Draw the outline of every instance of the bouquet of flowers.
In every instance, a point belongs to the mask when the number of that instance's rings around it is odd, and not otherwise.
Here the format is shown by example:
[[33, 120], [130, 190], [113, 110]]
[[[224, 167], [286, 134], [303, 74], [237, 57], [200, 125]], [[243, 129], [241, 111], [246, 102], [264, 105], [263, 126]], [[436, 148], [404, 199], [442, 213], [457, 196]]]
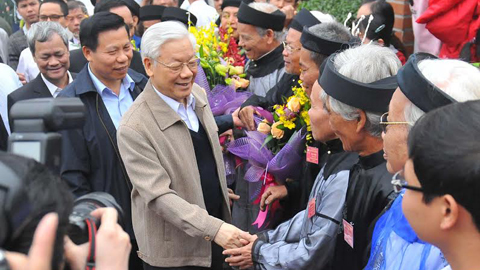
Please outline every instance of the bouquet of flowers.
[[[239, 157], [248, 161], [245, 178], [250, 184], [250, 188], [251, 200], [258, 204], [264, 192], [268, 187], [280, 184], [284, 184], [287, 178], [298, 178], [301, 171], [297, 169], [301, 162], [303, 157], [305, 146], [305, 139], [311, 139], [310, 128], [310, 120], [308, 114], [311, 104], [303, 88], [299, 87], [292, 88], [294, 94], [286, 100], [286, 103], [282, 105], [275, 105], [273, 114], [258, 107], [257, 110], [264, 119], [257, 119], [258, 124], [257, 131], [253, 131], [247, 132], [247, 136], [236, 140], [230, 143], [228, 147], [229, 152]], [[265, 228], [268, 224], [269, 217], [274, 216], [275, 212], [279, 207], [278, 200], [270, 207], [268, 205], [265, 211], [261, 211], [253, 225], [257, 225], [260, 228]]]

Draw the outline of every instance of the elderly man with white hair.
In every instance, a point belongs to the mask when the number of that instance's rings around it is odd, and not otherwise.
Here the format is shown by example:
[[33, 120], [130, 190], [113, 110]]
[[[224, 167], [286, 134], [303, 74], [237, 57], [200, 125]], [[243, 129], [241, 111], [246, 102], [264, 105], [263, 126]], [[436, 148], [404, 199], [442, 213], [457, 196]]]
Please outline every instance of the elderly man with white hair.
[[393, 199], [394, 192], [391, 184], [391, 176], [386, 169], [383, 157], [380, 118], [381, 114], [388, 109], [388, 105], [397, 85], [395, 76], [401, 65], [395, 54], [390, 49], [372, 45], [363, 45], [331, 56], [326, 61], [319, 83], [323, 90], [322, 99], [329, 114], [330, 125], [341, 141], [345, 151], [359, 153], [359, 160], [350, 171], [349, 179], [343, 214], [340, 220], [340, 230], [336, 237], [335, 252], [332, 264], [332, 269], [352, 270], [361, 269], [366, 265], [364, 254], [368, 251], [369, 241], [368, 233], [376, 218], [387, 204]]
[[223, 260], [222, 249], [241, 246], [240, 237], [242, 231], [227, 223], [231, 218], [223, 160], [214, 117], [208, 105], [206, 94], [194, 81], [197, 70], [197, 59], [195, 55], [195, 39], [181, 23], [168, 21], [153, 25], [144, 34], [142, 40], [142, 57], [146, 71], [150, 78], [145, 88], [122, 119], [117, 134], [120, 152], [133, 187], [132, 194], [132, 211], [134, 231], [139, 245], [139, 257], [143, 260], [145, 269], [222, 269]]
[[[466, 62], [458, 60], [441, 60], [434, 56], [424, 53], [419, 53], [411, 56], [409, 60], [397, 75], [399, 86], [393, 95], [388, 112], [383, 115], [382, 121], [385, 158], [387, 162], [387, 168], [390, 173], [401, 172], [408, 158], [407, 139], [411, 128], [421, 116], [428, 112], [451, 103], [480, 99], [480, 71]], [[400, 194], [385, 213], [379, 218], [373, 234], [372, 247], [369, 262], [366, 269], [381, 269], [402, 270], [413, 269], [440, 270], [447, 264], [439, 249], [420, 240], [407, 221], [402, 211], [402, 205], [404, 190]]]

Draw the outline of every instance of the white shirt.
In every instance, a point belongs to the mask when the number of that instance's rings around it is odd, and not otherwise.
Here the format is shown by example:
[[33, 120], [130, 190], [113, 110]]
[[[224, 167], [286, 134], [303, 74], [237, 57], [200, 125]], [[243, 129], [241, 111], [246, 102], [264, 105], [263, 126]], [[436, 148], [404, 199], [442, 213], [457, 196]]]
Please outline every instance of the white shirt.
[[28, 47], [21, 52], [17, 68], [17, 72], [25, 75], [25, 78], [27, 83], [37, 77], [40, 72], [37, 65], [34, 60], [31, 52], [29, 48]]
[[452, 270], [451, 267], [452, 266], [448, 266], [442, 269], [443, 270]]
[[0, 113], [6, 129], [10, 135], [10, 126], [8, 120], [7, 95], [19, 88], [23, 86], [14, 70], [7, 65], [0, 63], [0, 72], [1, 76], [0, 91]]
[[[43, 74], [41, 74], [41, 77], [43, 81], [46, 85], [53, 97], [56, 98], [62, 89], [53, 84], [45, 78]], [[73, 80], [69, 71], [67, 71], [68, 77], [68, 84], [70, 84]]]
[[161, 93], [152, 85], [159, 97], [163, 99], [180, 117], [185, 123], [189, 129], [193, 131], [198, 132], [199, 126], [199, 121], [197, 116], [194, 110], [195, 106], [195, 99], [192, 93], [188, 96], [187, 101], [187, 105], [185, 108], [184, 104], [177, 101]]
[[182, 8], [189, 11], [190, 12], [194, 15], [196, 16], [197, 20], [196, 26], [199, 27], [209, 27], [211, 22], [215, 22], [219, 16], [216, 10], [216, 9], [211, 6], [209, 6], [206, 2], [202, 0], [198, 0], [190, 4], [188, 0], [185, 0], [181, 7]]

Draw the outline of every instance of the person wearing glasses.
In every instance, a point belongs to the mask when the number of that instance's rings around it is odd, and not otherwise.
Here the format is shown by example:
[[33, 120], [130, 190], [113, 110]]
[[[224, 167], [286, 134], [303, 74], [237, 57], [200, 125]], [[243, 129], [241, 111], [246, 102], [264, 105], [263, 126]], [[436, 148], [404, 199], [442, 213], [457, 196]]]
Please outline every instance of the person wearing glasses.
[[143, 35], [141, 53], [146, 70], [150, 78], [142, 94], [137, 98], [120, 123], [117, 134], [119, 149], [132, 184], [132, 211], [135, 234], [140, 248], [138, 253], [143, 262], [144, 269], [222, 269], [223, 260], [222, 249], [242, 246], [240, 239], [243, 232], [230, 224], [231, 218], [223, 158], [214, 117], [209, 107], [205, 91], [193, 82], [198, 66], [195, 51], [195, 39], [181, 22], [168, 21], [158, 23], [150, 27]]
[[[460, 270], [479, 269], [480, 261], [478, 254], [480, 247], [480, 175], [479, 171], [480, 149], [478, 138], [480, 131], [480, 100], [463, 102], [458, 102], [443, 107], [428, 113], [418, 121], [412, 129], [408, 137], [408, 159], [405, 165], [401, 187], [405, 189], [402, 205], [405, 216], [409, 223], [420, 239], [438, 247], [442, 252], [450, 265], [443, 269], [448, 270]], [[443, 136], [432, 136], [432, 134], [440, 134]]]
[[380, 115], [388, 109], [388, 105], [397, 85], [395, 76], [401, 65], [394, 52], [387, 48], [374, 45], [362, 45], [330, 56], [326, 61], [319, 83], [323, 91], [321, 96], [329, 116], [330, 125], [342, 142], [345, 151], [359, 153], [359, 160], [350, 171], [349, 179], [344, 209], [340, 224], [340, 230], [336, 237], [332, 269], [351, 270], [363, 269], [366, 264], [370, 241], [369, 231], [375, 223], [376, 218], [384, 208], [395, 196], [391, 183], [391, 174], [387, 171], [383, 157], [383, 142], [381, 136], [382, 131], [380, 123]]
[[[403, 169], [408, 158], [407, 143], [407, 138], [412, 127], [423, 114], [451, 103], [480, 99], [480, 74], [479, 70], [465, 62], [457, 60], [441, 60], [432, 55], [424, 53], [418, 53], [411, 56], [404, 67], [399, 71], [397, 78], [399, 86], [393, 95], [389, 107], [389, 111], [383, 115], [380, 123], [383, 128], [382, 136], [384, 143], [384, 157], [387, 162], [387, 168], [390, 173], [397, 173]], [[402, 201], [404, 197], [402, 192], [379, 219], [373, 233], [372, 248], [368, 265], [365, 269], [389, 269], [396, 270], [419, 269], [419, 268], [436, 270], [445, 267], [446, 263], [439, 249], [420, 240], [415, 233], [403, 214], [402, 209]]]
[[77, 197], [93, 192], [98, 191], [110, 193], [116, 200], [122, 208], [125, 214], [125, 230], [130, 236], [132, 244], [132, 252], [130, 258], [130, 269], [141, 269], [142, 265], [136, 253], [138, 249], [133, 231], [131, 215], [131, 184], [118, 150], [116, 135], [120, 120], [146, 85], [147, 79], [141, 74], [129, 69], [130, 62], [132, 58], [132, 49], [129, 36], [129, 28], [118, 14], [107, 12], [100, 12], [84, 20], [80, 29], [80, 39], [83, 51], [88, 63], [78, 74], [75, 80], [60, 93], [59, 97], [79, 97], [86, 107], [86, 118], [84, 126], [80, 129], [62, 131], [62, 152], [61, 177], [67, 181], [73, 194]]
[[[50, 21], [59, 23], [62, 27], [66, 29], [68, 39], [72, 39], [72, 33], [67, 29], [68, 23], [66, 17], [68, 14], [68, 6], [64, 1], [60, 0], [46, 0], [41, 2], [39, 10], [39, 21]], [[37, 77], [40, 72], [39, 68], [34, 58], [30, 49], [27, 48], [22, 51], [20, 55], [17, 69], [17, 73], [22, 74], [24, 78], [27, 83], [31, 81]]]

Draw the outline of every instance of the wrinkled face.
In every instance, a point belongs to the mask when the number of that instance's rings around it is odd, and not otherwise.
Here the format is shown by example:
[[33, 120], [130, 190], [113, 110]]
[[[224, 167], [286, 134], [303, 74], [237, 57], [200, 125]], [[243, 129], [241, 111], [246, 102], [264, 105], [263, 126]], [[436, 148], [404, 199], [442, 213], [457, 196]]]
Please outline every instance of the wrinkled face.
[[221, 13], [221, 26], [224, 27], [229, 27], [229, 26], [233, 29], [233, 33], [232, 34], [235, 39], [238, 39], [238, 30], [237, 32], [238, 24], [238, 18], [237, 16], [239, 8], [238, 7], [234, 7], [228, 6], [230, 7], [225, 7]]
[[20, 1], [17, 7], [18, 12], [22, 17], [28, 25], [30, 25], [36, 22], [38, 22], [39, 18], [38, 19], [39, 9], [39, 1], [37, 0], [22, 0], [24, 1]]
[[[403, 195], [402, 208], [403, 212], [409, 223], [414, 230], [421, 239], [431, 243], [436, 243], [431, 241], [437, 236], [438, 238], [439, 231], [435, 225], [441, 223], [440, 216], [436, 214], [437, 211], [435, 205], [440, 198], [436, 198], [427, 205], [423, 200], [423, 193], [415, 190], [406, 189], [404, 196]], [[421, 187], [418, 179], [415, 173], [412, 160], [408, 159], [405, 165], [404, 175], [408, 185], [417, 187]]]
[[155, 24], [161, 22], [161, 20], [150, 20], [146, 21], [143, 21], [144, 31], [145, 31], [150, 27]]
[[310, 118], [311, 124], [311, 128], [313, 137], [316, 141], [325, 142], [329, 141], [335, 138], [336, 136], [329, 124], [329, 117], [327, 112], [324, 108], [324, 105], [320, 97], [323, 90], [319, 84], [315, 80], [312, 90], [310, 98], [311, 102], [311, 107], [308, 113]]
[[195, 61], [195, 56], [195, 52], [189, 39], [187, 38], [169, 40], [160, 47], [160, 57], [154, 60], [146, 57], [144, 60], [146, 71], [156, 89], [165, 95], [179, 102], [184, 102], [191, 92], [195, 77], [197, 73], [196, 61], [193, 69], [184, 64], [178, 72], [167, 67], [168, 66], [177, 66], [181, 63], [185, 63]]
[[170, 7], [175, 7], [177, 6], [176, 1], [172, 0], [153, 0], [152, 5], [160, 5]]
[[[408, 158], [407, 140], [408, 136], [408, 125], [388, 125], [386, 128], [386, 132], [382, 133], [382, 136], [384, 148], [384, 157], [387, 162], [387, 168], [390, 173], [395, 173], [401, 170], [404, 166]], [[388, 122], [405, 122], [405, 118], [404, 111], [407, 104], [411, 104], [409, 101], [399, 88], [397, 88], [392, 97], [389, 107]]]
[[135, 32], [136, 22], [135, 22], [131, 12], [126, 6], [122, 6], [120, 7], [116, 7], [109, 10], [111, 11], [109, 12], [114, 13], [122, 17], [129, 28], [129, 38], [131, 39], [133, 36]]
[[96, 76], [102, 81], [114, 81], [121, 80], [126, 76], [133, 54], [131, 44], [126, 30], [123, 26], [118, 29], [101, 32], [98, 37], [98, 47], [94, 52], [90, 48], [84, 47], [83, 52], [90, 64], [90, 67]]
[[39, 17], [40, 21], [52, 21], [60, 23], [64, 28], [68, 26], [65, 14], [63, 14], [60, 5], [55, 3], [45, 3], [43, 4], [42, 4], [39, 10]]
[[256, 60], [264, 55], [269, 52], [268, 39], [267, 33], [263, 38], [259, 35], [255, 27], [251, 25], [240, 23], [238, 23], [239, 42], [239, 46], [241, 46], [245, 51], [247, 57], [252, 60]]
[[285, 71], [290, 74], [300, 75], [300, 64], [299, 66], [300, 56], [301, 44], [300, 42], [301, 32], [298, 31], [292, 28], [291, 27], [288, 31], [285, 41], [285, 47], [282, 53], [284, 58], [285, 64]]
[[316, 83], [319, 77], [319, 68], [314, 61], [310, 58], [311, 53], [310, 51], [302, 47], [301, 51], [300, 52], [300, 59], [299, 63], [301, 71], [300, 76], [300, 80], [302, 81], [302, 85], [308, 95], [310, 95], [311, 94], [314, 83]]
[[80, 24], [85, 18], [89, 17], [87, 15], [83, 13], [81, 8], [76, 8], [78, 9], [69, 10], [69, 13], [67, 17], [68, 24], [68, 28], [78, 40], [79, 37]]
[[290, 6], [295, 7], [295, 1], [293, 0], [270, 0], [269, 3], [274, 5], [278, 7], [277, 8], [281, 9], [286, 6]]
[[331, 110], [329, 102], [326, 102], [326, 109], [329, 116], [329, 122], [332, 129], [338, 137], [342, 142], [343, 147], [345, 151], [354, 152], [358, 149], [359, 139], [357, 130], [358, 122], [357, 120], [353, 120], [349, 121], [344, 119], [341, 115]]
[[51, 38], [45, 42], [35, 42], [35, 50], [34, 59], [40, 71], [49, 81], [53, 83], [64, 78], [70, 65], [69, 60], [69, 52], [68, 48], [58, 34], [53, 34]]

